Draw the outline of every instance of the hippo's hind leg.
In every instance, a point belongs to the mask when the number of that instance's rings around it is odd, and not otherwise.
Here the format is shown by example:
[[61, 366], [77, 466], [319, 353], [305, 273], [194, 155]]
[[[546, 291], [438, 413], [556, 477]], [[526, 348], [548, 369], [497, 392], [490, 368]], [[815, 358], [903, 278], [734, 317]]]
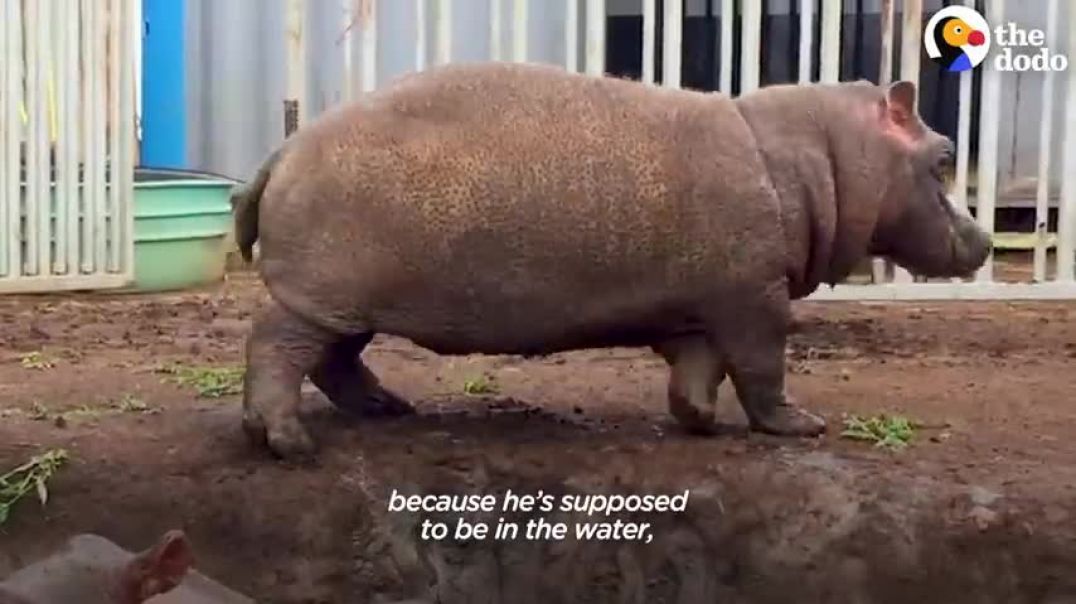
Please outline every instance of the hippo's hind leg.
[[654, 348], [666, 361], [670, 367], [668, 387], [668, 402], [670, 413], [690, 432], [702, 434], [712, 434], [716, 427], [714, 421], [717, 389], [725, 375], [720, 358], [704, 334], [682, 336], [662, 343]]
[[298, 414], [302, 381], [319, 363], [327, 346], [338, 339], [338, 335], [313, 324], [287, 310], [273, 300], [254, 319], [253, 329], [247, 343], [247, 365], [244, 384], [243, 403], [243, 426], [249, 438], [257, 444], [266, 445], [274, 453], [284, 458], [294, 458], [312, 454], [315, 448], [314, 442], [300, 420]]
[[328, 346], [321, 360], [310, 375], [311, 380], [329, 399], [336, 406], [346, 411], [365, 416], [398, 416], [413, 413], [414, 409], [408, 402], [380, 384], [376, 375], [358, 357], [373, 338], [372, 332], [346, 337]]

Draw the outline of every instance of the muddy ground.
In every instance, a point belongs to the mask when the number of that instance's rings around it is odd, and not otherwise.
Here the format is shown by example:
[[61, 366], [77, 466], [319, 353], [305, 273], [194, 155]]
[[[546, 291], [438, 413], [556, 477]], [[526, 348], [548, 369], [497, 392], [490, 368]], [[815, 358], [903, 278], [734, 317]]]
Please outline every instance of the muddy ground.
[[[504, 357], [441, 358], [402, 341], [380, 337], [365, 356], [386, 383], [417, 402], [418, 417], [357, 420], [338, 414], [311, 388], [305, 396], [306, 418], [323, 447], [317, 466], [289, 466], [248, 447], [239, 428], [239, 397], [204, 398], [159, 370], [170, 365], [237, 367], [250, 316], [266, 293], [248, 273], [236, 273], [226, 283], [199, 292], [150, 296], [0, 297], [0, 468], [10, 468], [47, 449], [64, 447], [72, 458], [53, 480], [47, 507], [24, 501], [0, 531], [0, 577], [42, 555], [76, 532], [95, 532], [135, 550], [169, 528], [183, 527], [196, 545], [200, 570], [264, 602], [388, 602], [410, 598], [447, 602], [947, 602], [1076, 602], [1076, 304], [1021, 303], [879, 304], [800, 303], [789, 353], [791, 390], [830, 421], [831, 433], [817, 440], [786, 440], [747, 434], [731, 388], [721, 394], [722, 415], [731, 427], [716, 438], [682, 434], [665, 414], [663, 362], [645, 350], [588, 351], [532, 360]], [[498, 492], [506, 488], [561, 493], [675, 493], [691, 489], [687, 512], [642, 518], [653, 523], [654, 542], [423, 542], [414, 531], [424, 516], [385, 512], [392, 488], [417, 492]], [[895, 453], [839, 438], [842, 414], [901, 413], [925, 425], [909, 448]], [[496, 392], [465, 394], [464, 387], [485, 381]]]

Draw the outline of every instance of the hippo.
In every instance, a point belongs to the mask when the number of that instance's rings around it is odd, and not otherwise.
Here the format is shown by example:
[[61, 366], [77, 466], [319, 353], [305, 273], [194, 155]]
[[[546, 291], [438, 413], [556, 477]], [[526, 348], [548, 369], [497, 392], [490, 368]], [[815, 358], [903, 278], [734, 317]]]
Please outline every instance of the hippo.
[[440, 355], [497, 354], [536, 356], [589, 348], [648, 347], [668, 363], [667, 403], [670, 413], [690, 432], [713, 434], [717, 387], [729, 376], [752, 431], [806, 438], [824, 433], [827, 423], [785, 393], [785, 348], [792, 301], [842, 281], [867, 256], [882, 256], [925, 278], [967, 276], [983, 265], [991, 252], [991, 237], [947, 197], [944, 173], [954, 159], [952, 141], [926, 125], [915, 110], [916, 86], [904, 80], [883, 87], [867, 82], [768, 86], [740, 96], [662, 87], [535, 64], [457, 63], [399, 77], [380, 90], [329, 110], [288, 137], [231, 196], [237, 245], [248, 263], [258, 245], [258, 269], [271, 299], [256, 315], [247, 341], [242, 426], [254, 444], [284, 459], [316, 455], [317, 446], [297, 414], [301, 383], [307, 375], [337, 408], [360, 415], [410, 414], [410, 404], [380, 382], [359, 356], [377, 333], [400, 337]]
[[130, 552], [101, 536], [84, 533], [71, 538], [61, 550], [16, 572], [0, 583], [0, 604], [138, 604], [144, 602], [155, 604], [255, 604], [253, 600], [229, 589], [191, 569], [194, 553], [183, 531], [171, 530], [161, 536], [155, 545], [137, 554]]

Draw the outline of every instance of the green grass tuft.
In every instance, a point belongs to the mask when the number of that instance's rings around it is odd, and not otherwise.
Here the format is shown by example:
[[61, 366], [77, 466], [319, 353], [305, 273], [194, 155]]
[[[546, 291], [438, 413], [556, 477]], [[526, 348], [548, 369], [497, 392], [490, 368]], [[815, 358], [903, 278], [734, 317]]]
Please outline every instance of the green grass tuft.
[[479, 376], [479, 377], [468, 379], [464, 382], [463, 389], [464, 393], [471, 396], [478, 396], [498, 393], [498, 389], [493, 380], [485, 376]]
[[845, 429], [841, 432], [841, 437], [849, 439], [874, 443], [876, 447], [894, 450], [902, 450], [910, 444], [915, 436], [916, 428], [912, 421], [901, 416], [889, 416], [884, 414], [865, 418], [854, 415], [849, 416], [844, 419]]
[[171, 375], [167, 380], [182, 386], [193, 387], [201, 398], [219, 398], [242, 393], [245, 372], [245, 368], [241, 366], [209, 367], [187, 367], [175, 365], [158, 370]]
[[48, 498], [48, 490], [47, 483], [67, 460], [69, 455], [62, 449], [54, 449], [33, 458], [26, 463], [12, 470], [0, 477], [0, 525], [4, 524], [10, 516], [11, 511], [17, 503], [28, 495], [35, 492], [42, 506], [46, 505]]

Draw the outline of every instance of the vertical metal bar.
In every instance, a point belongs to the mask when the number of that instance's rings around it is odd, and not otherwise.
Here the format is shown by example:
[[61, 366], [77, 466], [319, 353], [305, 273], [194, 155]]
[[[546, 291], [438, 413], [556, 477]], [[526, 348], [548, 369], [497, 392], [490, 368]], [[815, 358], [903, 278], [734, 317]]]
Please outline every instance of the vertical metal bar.
[[121, 43], [127, 38], [123, 29], [123, 0], [112, 0], [108, 3], [109, 9], [109, 59], [108, 63], [109, 81], [109, 261], [109, 272], [117, 272], [121, 261], [122, 241], [119, 205], [122, 198], [122, 189], [123, 153], [121, 147], [124, 141], [121, 136], [123, 115], [119, 112], [119, 105], [122, 101], [123, 90], [118, 84], [124, 69]]
[[526, 62], [528, 50], [528, 4], [527, 0], [514, 0], [513, 5], [513, 60], [517, 62]]
[[119, 166], [117, 180], [120, 190], [119, 219], [121, 271], [133, 278], [134, 264], [134, 196], [133, 185], [136, 141], [134, 127], [135, 106], [135, 74], [131, 68], [135, 51], [131, 37], [123, 34], [135, 25], [132, 19], [135, 6], [139, 0], [123, 0], [123, 10], [120, 23], [120, 45], [119, 60], [125, 68], [121, 70], [120, 78], [119, 115], [120, 155], [122, 160]]
[[122, 235], [121, 223], [122, 217], [121, 207], [122, 199], [122, 171], [123, 167], [122, 146], [123, 116], [120, 111], [123, 92], [120, 80], [127, 67], [122, 63], [123, 57], [121, 45], [127, 39], [126, 32], [123, 28], [123, 0], [113, 0], [107, 2], [109, 13], [109, 52], [108, 56], [109, 112], [108, 163], [109, 167], [108, 208], [109, 244], [108, 271], [113, 273], [121, 271]]
[[[920, 77], [920, 57], [922, 50], [922, 24], [923, 0], [904, 0], [900, 72], [902, 80], [910, 81], [918, 85]], [[918, 96], [915, 100], [917, 107], [918, 101]]]
[[840, 78], [840, 48], [842, 9], [840, 0], [821, 0], [821, 34], [820, 81], [824, 83], [837, 83]]
[[4, 240], [0, 244], [4, 249], [4, 265], [0, 272], [14, 278], [22, 273], [21, 234], [21, 202], [20, 168], [21, 154], [20, 145], [22, 126], [20, 107], [23, 101], [22, 86], [22, 62], [20, 49], [22, 45], [22, 19], [20, 3], [5, 1], [3, 5], [3, 20], [0, 25], [4, 32], [2, 52], [5, 56], [3, 78], [0, 83], [4, 90], [3, 103], [0, 107], [0, 115], [8, 126], [1, 131], [3, 136], [0, 142], [4, 148], [4, 160], [0, 166], [0, 190], [0, 210], [3, 214], [2, 230], [0, 234]]
[[719, 86], [720, 91], [727, 95], [732, 95], [734, 48], [734, 28], [736, 16], [734, 0], [722, 0], [721, 11], [721, 40]]
[[657, 20], [656, 16], [657, 0], [643, 0], [643, 27], [642, 50], [642, 79], [645, 84], [654, 84], [656, 75], [655, 54]]
[[604, 75], [605, 67], [605, 53], [606, 35], [605, 20], [606, 16], [605, 5], [605, 0], [586, 0], [586, 50], [585, 67], [588, 74], [598, 76]]
[[421, 71], [425, 69], [428, 61], [427, 14], [427, 0], [415, 0], [415, 10], [416, 14], [415, 23], [416, 30], [415, 63], [414, 67], [416, 71]]
[[56, 158], [57, 162], [57, 227], [56, 272], [61, 273], [77, 272], [78, 256], [79, 201], [78, 180], [78, 131], [77, 127], [78, 97], [78, 58], [79, 18], [78, 11], [65, 10], [68, 0], [54, 0], [54, 12], [58, 26], [57, 87], [57, 97], [59, 101], [59, 115]]
[[800, 0], [800, 14], [799, 31], [800, 35], [799, 54], [799, 66], [798, 81], [802, 84], [812, 81], [813, 37], [813, 25], [815, 0]]
[[93, 185], [94, 259], [94, 273], [104, 273], [107, 269], [107, 205], [107, 170], [108, 166], [107, 147], [107, 118], [108, 114], [107, 87], [107, 4], [98, 1], [90, 0], [86, 6], [93, 16], [92, 44], [93, 44], [91, 69], [93, 76], [92, 92], [93, 96], [93, 108], [88, 126], [92, 129], [93, 135], [92, 153], [94, 165]]
[[503, 12], [502, 0], [490, 0], [490, 52], [491, 60], [495, 61], [499, 61], [503, 59]]
[[[883, 86], [887, 86], [892, 82], [893, 66], [893, 53], [895, 14], [895, 0], [882, 0], [880, 19], [881, 23], [880, 60], [879, 83]], [[871, 263], [872, 273], [872, 282], [878, 284], [886, 282], [890, 264], [883, 258], [874, 258]]]
[[663, 62], [662, 85], [671, 88], [677, 88], [681, 87], [682, 67], [683, 12], [683, 5], [682, 0], [665, 0], [664, 4], [663, 35]]
[[377, 19], [377, 0], [361, 0], [359, 19], [361, 35], [361, 89], [363, 93], [373, 91], [377, 85], [377, 64], [378, 54], [377, 47], [378, 41], [377, 36], [378, 32]]
[[435, 60], [438, 65], [446, 64], [451, 61], [452, 39], [452, 0], [438, 0], [437, 10], [435, 16], [436, 28], [436, 55]]
[[[904, 6], [902, 36], [902, 49], [900, 67], [901, 79], [915, 83], [917, 91], [920, 78], [920, 54], [922, 50], [922, 22], [923, 0], [904, 0]], [[893, 266], [894, 283], [912, 283], [914, 279], [910, 272], [898, 266]], [[918, 93], [914, 101], [914, 107], [918, 108]]]
[[[1039, 142], [1039, 160], [1038, 185], [1036, 199], [1036, 238], [1033, 259], [1033, 281], [1042, 282], [1046, 281], [1047, 265], [1047, 240], [1049, 232], [1048, 218], [1049, 214], [1050, 165], [1052, 158], [1053, 113], [1056, 75], [1054, 71], [1048, 70], [1044, 75]], [[1047, 33], [1046, 48], [1057, 48], [1059, 43], [1059, 0], [1049, 0], [1046, 23]]]
[[79, 6], [80, 48], [80, 73], [79, 90], [81, 99], [80, 114], [80, 161], [82, 166], [79, 190], [81, 219], [80, 230], [80, 270], [84, 273], [91, 273], [94, 269], [94, 222], [95, 218], [93, 177], [96, 172], [93, 151], [94, 138], [93, 125], [93, 92], [94, 70], [93, 53], [95, 37], [93, 25], [93, 0], [80, 0]]
[[969, 172], [970, 150], [972, 95], [973, 73], [969, 70], [962, 73], [960, 78], [958, 117], [956, 168], [953, 197], [960, 206], [966, 209], [968, 205], [967, 193]]
[[286, 39], [286, 98], [284, 102], [285, 136], [290, 136], [305, 120], [307, 109], [305, 101], [306, 79], [305, 50], [305, 2], [301, 0], [287, 0], [285, 33]]
[[39, 209], [41, 205], [48, 207], [47, 192], [41, 185], [40, 172], [48, 169], [41, 165], [42, 150], [44, 143], [46, 117], [44, 109], [45, 103], [44, 95], [42, 56], [40, 49], [42, 36], [41, 3], [34, 1], [26, 4], [25, 32], [26, 60], [26, 109], [28, 116], [27, 141], [25, 214], [26, 260], [28, 272], [35, 275], [41, 275], [42, 257], [40, 243], [43, 235], [47, 237], [47, 230], [43, 232], [40, 222]]
[[[977, 220], [981, 227], [993, 236], [995, 224], [995, 207], [997, 191], [998, 129], [997, 125], [1001, 119], [1000, 111], [1001, 93], [1001, 73], [994, 69], [983, 69], [982, 74], [982, 84], [979, 143], [977, 202]], [[1001, 23], [1004, 16], [1005, 0], [987, 0], [985, 20], [989, 23]], [[980, 282], [989, 282], [993, 280], [993, 253], [977, 273], [976, 280]]]
[[739, 91], [741, 95], [754, 90], [759, 87], [760, 78], [761, 56], [762, 2], [745, 2], [743, 6], [742, 22], [740, 87]]
[[51, 3], [38, 1], [38, 22], [35, 26], [38, 30], [37, 49], [37, 83], [40, 95], [37, 111], [41, 118], [41, 124], [38, 133], [36, 152], [38, 159], [37, 167], [38, 191], [37, 212], [38, 275], [45, 276], [52, 274], [53, 215], [56, 196], [53, 186], [52, 163], [52, 154], [55, 108], [51, 91], [55, 80], [53, 72], [54, 58], [51, 27], [52, 23]]
[[[951, 195], [958, 206], [966, 210], [968, 206], [968, 179], [970, 151], [971, 116], [973, 73], [970, 70], [960, 73], [959, 94], [956, 169], [955, 181]], [[956, 277], [950, 280], [955, 283], [963, 283], [963, 278]]]
[[[1065, 163], [1063, 189], [1059, 202], [1057, 259], [1056, 280], [1070, 282], [1076, 279], [1076, 78], [1070, 70], [1068, 78], [1068, 89], [1066, 103], [1065, 153], [1064, 158]], [[1076, 31], [1076, 8], [1070, 4], [1068, 25], [1070, 49], [1068, 57], [1076, 57], [1076, 35], [1071, 34]]]
[[8, 183], [10, 183], [10, 168], [13, 158], [7, 141], [11, 131], [16, 130], [20, 125], [18, 119], [12, 119], [10, 108], [15, 91], [13, 87], [8, 86], [9, 63], [16, 62], [9, 43], [9, 30], [13, 29], [14, 23], [10, 22], [10, 6], [13, 2], [0, 2], [0, 53], [4, 58], [0, 63], [0, 277], [6, 276], [9, 270], [7, 238], [9, 237], [8, 217], [8, 208], [10, 204], [17, 203], [18, 197], [10, 195]]
[[882, 0], [880, 17], [881, 23], [880, 62], [879, 80], [881, 85], [885, 86], [891, 83], [893, 72], [893, 57], [895, 33], [895, 0]]
[[[579, 7], [578, 0], [565, 0], [566, 19], [565, 24], [565, 60], [566, 68], [571, 72], [579, 72], [579, 46], [578, 42], [579, 24]], [[644, 26], [644, 37], [645, 35], [645, 24]]]
[[353, 29], [356, 19], [355, 10], [355, 0], [340, 0], [343, 26], [342, 33], [342, 69], [341, 100], [346, 103], [354, 98], [354, 71], [353, 60], [354, 56]]
[[[131, 38], [130, 42], [133, 55], [134, 111], [134, 133], [136, 144], [134, 152], [136, 160], [142, 156], [140, 146], [144, 138], [142, 134], [143, 126], [143, 77], [144, 73], [143, 60], [144, 25], [146, 18], [143, 9], [143, 1], [132, 2], [131, 6], [129, 31]], [[182, 2], [179, 11], [184, 16], [180, 21], [180, 26], [183, 30], [182, 44], [178, 44], [179, 52], [183, 53], [183, 65], [185, 70], [186, 54], [186, 25], [188, 9], [187, 2]], [[180, 126], [184, 132], [184, 137], [178, 153], [182, 154], [182, 167], [186, 167], [187, 147], [186, 132], [188, 120], [184, 110]]]
[[55, 205], [54, 216], [54, 254], [52, 260], [52, 273], [61, 274], [66, 272], [67, 249], [66, 242], [68, 214], [66, 210], [67, 200], [67, 169], [63, 149], [67, 139], [65, 131], [66, 123], [66, 87], [64, 69], [66, 58], [65, 46], [66, 32], [64, 11], [62, 1], [58, 7], [54, 0], [44, 0], [49, 6], [49, 11], [55, 16], [53, 25], [57, 34], [49, 38], [53, 59], [50, 65], [49, 76], [53, 86], [55, 102], [54, 107], [56, 114], [56, 128], [52, 140], [55, 168], [52, 190], [54, 194]]

